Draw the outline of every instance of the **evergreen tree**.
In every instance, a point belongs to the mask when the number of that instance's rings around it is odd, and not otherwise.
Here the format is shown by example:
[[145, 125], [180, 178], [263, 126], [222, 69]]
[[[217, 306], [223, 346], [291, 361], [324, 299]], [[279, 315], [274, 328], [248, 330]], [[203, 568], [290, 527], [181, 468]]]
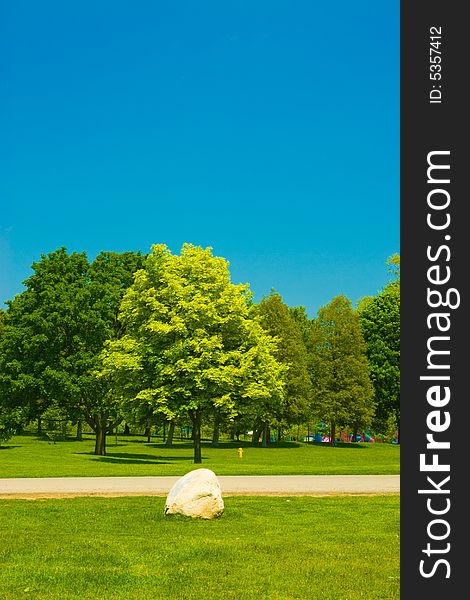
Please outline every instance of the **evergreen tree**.
[[258, 311], [264, 329], [278, 341], [275, 355], [278, 361], [286, 366], [286, 398], [281, 410], [276, 416], [280, 432], [283, 425], [299, 424], [306, 419], [310, 407], [312, 388], [308, 367], [307, 349], [304, 342], [301, 329], [288, 307], [283, 301], [280, 294], [273, 292], [261, 301]]
[[331, 441], [335, 442], [336, 428], [349, 426], [356, 430], [370, 425], [374, 413], [373, 388], [370, 378], [365, 345], [357, 315], [352, 308], [350, 300], [341, 294], [318, 311], [318, 316], [312, 323], [312, 340], [314, 351], [312, 359], [315, 406], [318, 418], [329, 424]]

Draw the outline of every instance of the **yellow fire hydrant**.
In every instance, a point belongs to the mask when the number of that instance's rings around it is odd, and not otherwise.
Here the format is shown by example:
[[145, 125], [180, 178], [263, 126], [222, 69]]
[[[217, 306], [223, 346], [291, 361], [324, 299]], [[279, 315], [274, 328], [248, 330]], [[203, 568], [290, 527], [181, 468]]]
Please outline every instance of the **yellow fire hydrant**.
[[243, 448], [238, 448], [238, 456], [239, 458], [243, 458]]

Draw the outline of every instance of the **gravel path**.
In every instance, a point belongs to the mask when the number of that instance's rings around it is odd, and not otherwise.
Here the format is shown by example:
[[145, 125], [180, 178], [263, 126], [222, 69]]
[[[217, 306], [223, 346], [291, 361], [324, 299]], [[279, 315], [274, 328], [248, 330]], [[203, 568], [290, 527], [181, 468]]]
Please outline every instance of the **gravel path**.
[[[306, 495], [311, 496], [340, 495], [400, 494], [400, 475], [351, 475], [301, 476], [293, 475], [291, 476], [218, 476], [223, 495]], [[180, 477], [83, 477], [53, 478], [16, 478], [0, 479], [0, 498], [25, 498], [29, 499], [55, 497], [92, 496], [166, 496], [173, 485]]]

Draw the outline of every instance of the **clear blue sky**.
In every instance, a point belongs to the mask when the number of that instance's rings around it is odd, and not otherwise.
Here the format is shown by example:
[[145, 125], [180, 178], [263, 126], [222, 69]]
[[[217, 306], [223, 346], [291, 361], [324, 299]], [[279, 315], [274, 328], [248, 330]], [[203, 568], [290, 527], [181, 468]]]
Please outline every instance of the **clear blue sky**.
[[152, 243], [165, 243], [176, 254], [184, 242], [213, 247], [213, 252], [230, 260], [233, 282], [249, 282], [257, 300], [274, 288], [290, 306], [305, 305], [310, 316], [341, 292], [355, 302], [364, 295], [374, 295], [389, 279], [384, 261], [399, 248], [399, 1], [357, 1], [193, 0], [43, 2], [18, 0], [0, 8], [0, 304], [22, 291], [32, 262], [63, 245], [70, 251], [85, 251], [91, 260], [100, 251], [150, 250]]

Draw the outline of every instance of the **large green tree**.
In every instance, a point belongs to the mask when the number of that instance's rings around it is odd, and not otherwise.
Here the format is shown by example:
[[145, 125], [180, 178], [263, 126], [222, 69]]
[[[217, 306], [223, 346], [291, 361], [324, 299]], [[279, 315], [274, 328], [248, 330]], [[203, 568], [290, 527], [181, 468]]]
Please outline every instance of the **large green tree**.
[[275, 416], [277, 421], [280, 432], [284, 425], [289, 426], [293, 424], [298, 424], [306, 419], [308, 415], [312, 396], [312, 386], [308, 366], [307, 349], [303, 339], [302, 331], [294, 316], [282, 299], [280, 294], [273, 292], [261, 300], [258, 311], [263, 327], [272, 337], [276, 338], [278, 342], [275, 356], [279, 362], [286, 366], [286, 398], [279, 411]]
[[12, 406], [22, 409], [28, 419], [37, 418], [52, 404], [56, 404], [73, 420], [85, 419], [96, 434], [95, 454], [105, 454], [106, 433], [112, 429], [120, 418], [116, 401], [105, 381], [96, 377], [95, 372], [100, 369], [99, 357], [104, 341], [119, 335], [120, 326], [117, 316], [121, 297], [132, 280], [133, 272], [141, 265], [142, 257], [134, 253], [119, 254], [106, 252], [99, 254], [90, 266], [85, 253], [67, 253], [66, 248], [59, 248], [32, 265], [33, 273], [24, 283], [27, 289], [9, 302], [5, 317], [5, 327], [1, 365], [1, 391]]
[[27, 289], [9, 302], [5, 317], [5, 326], [1, 373], [3, 393], [13, 406], [21, 407], [28, 419], [38, 418], [54, 400], [69, 400], [77, 394], [74, 382], [66, 374], [73, 370], [76, 357], [81, 344], [77, 326], [81, 308], [85, 304], [84, 287], [88, 262], [84, 254], [73, 253], [69, 254], [62, 248], [46, 256], [42, 256], [40, 261], [32, 265], [33, 274], [23, 283]]
[[400, 276], [400, 257], [396, 253], [387, 261], [391, 274], [391, 280], [377, 296], [365, 299], [359, 303], [358, 310], [361, 327], [366, 344], [366, 351], [370, 367], [371, 378], [375, 389], [376, 411], [374, 422], [374, 427], [379, 431], [385, 433], [391, 421], [395, 423], [398, 430], [400, 421]]
[[139, 412], [147, 413], [149, 408], [171, 419], [187, 415], [192, 422], [194, 446], [194, 463], [202, 462], [200, 437], [202, 418], [217, 411], [230, 419], [238, 413], [238, 399], [246, 399], [253, 403], [261, 403], [276, 396], [281, 401], [284, 393], [283, 368], [273, 356], [275, 345], [271, 337], [265, 333], [257, 318], [251, 316], [250, 307], [251, 295], [247, 285], [235, 285], [231, 283], [227, 260], [213, 256], [210, 248], [204, 249], [185, 243], [179, 255], [173, 255], [165, 245], [155, 245], [146, 260], [144, 268], [136, 273], [135, 281], [126, 293], [121, 304], [120, 318], [126, 334], [120, 339], [109, 343], [103, 356], [104, 368], [101, 376], [114, 381], [115, 388], [124, 393], [125, 411], [130, 412], [134, 406], [140, 406]]
[[120, 338], [123, 332], [118, 316], [120, 303], [124, 294], [133, 281], [134, 273], [142, 266], [144, 258], [140, 253], [130, 252], [121, 253], [101, 252], [92, 263], [88, 271], [87, 283], [89, 319], [92, 326], [89, 351], [92, 355], [82, 390], [82, 394], [79, 409], [88, 424], [96, 434], [95, 454], [106, 454], [106, 437], [122, 420], [120, 409], [121, 395], [109, 385], [107, 381], [97, 375], [101, 370], [101, 352], [106, 341]]
[[25, 420], [25, 416], [21, 407], [17, 407], [8, 393], [9, 383], [4, 373], [6, 346], [6, 314], [4, 310], [0, 308], [0, 445], [11, 438], [22, 425]]
[[374, 412], [374, 390], [370, 379], [365, 344], [360, 327], [359, 319], [352, 307], [350, 300], [341, 294], [318, 311], [318, 317], [312, 322], [312, 338], [314, 353], [312, 362], [313, 370], [313, 381], [315, 393], [315, 408], [318, 417], [330, 425], [330, 438], [334, 442], [337, 427], [350, 426], [353, 430], [370, 425]]

